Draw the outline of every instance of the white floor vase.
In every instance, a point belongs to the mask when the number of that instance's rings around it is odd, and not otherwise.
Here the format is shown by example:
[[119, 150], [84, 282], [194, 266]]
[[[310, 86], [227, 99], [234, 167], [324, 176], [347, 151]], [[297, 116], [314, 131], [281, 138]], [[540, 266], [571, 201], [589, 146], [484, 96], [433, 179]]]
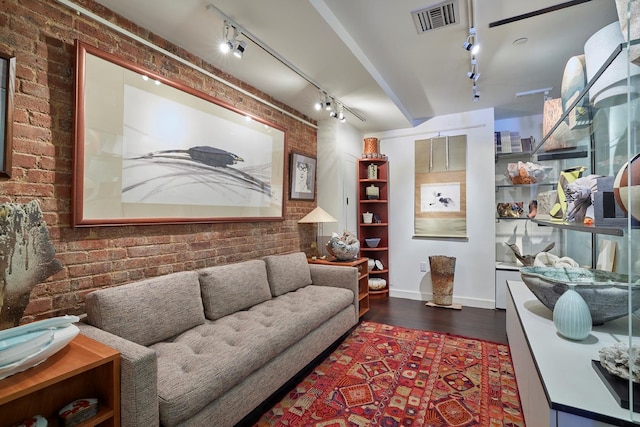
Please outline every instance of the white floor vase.
[[569, 288], [562, 295], [557, 301], [553, 311], [553, 321], [556, 328], [561, 335], [572, 340], [583, 340], [589, 336], [592, 326], [592, 320], [588, 306], [579, 293], [574, 290], [575, 284], [568, 284]]

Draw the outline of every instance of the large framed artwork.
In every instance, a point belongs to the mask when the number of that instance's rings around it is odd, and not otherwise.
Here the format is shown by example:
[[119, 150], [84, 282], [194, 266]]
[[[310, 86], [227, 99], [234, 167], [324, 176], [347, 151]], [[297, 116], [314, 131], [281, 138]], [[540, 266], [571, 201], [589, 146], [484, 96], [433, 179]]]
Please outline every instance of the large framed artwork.
[[315, 195], [316, 160], [317, 159], [292, 152], [290, 159], [290, 199], [309, 200], [315, 200]]
[[260, 221], [284, 219], [286, 135], [285, 130], [260, 118], [249, 115], [208, 95], [77, 40], [74, 176], [73, 203], [73, 226], [174, 223]]
[[415, 196], [414, 219], [414, 237], [453, 238], [467, 238], [466, 213], [466, 135], [448, 136], [419, 140], [415, 140]]
[[16, 68], [15, 57], [0, 53], [0, 176], [11, 177], [12, 142], [13, 114], [13, 101], [15, 89], [15, 72]]

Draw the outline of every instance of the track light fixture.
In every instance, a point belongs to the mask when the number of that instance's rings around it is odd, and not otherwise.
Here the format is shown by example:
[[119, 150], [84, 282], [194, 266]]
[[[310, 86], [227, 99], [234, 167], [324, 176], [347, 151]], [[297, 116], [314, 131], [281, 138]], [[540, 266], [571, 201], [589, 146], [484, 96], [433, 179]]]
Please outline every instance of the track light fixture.
[[469, 33], [467, 37], [465, 42], [462, 45], [465, 50], [469, 51], [474, 55], [478, 53], [479, 49], [479, 45], [476, 39], [477, 37], [476, 29], [474, 27], [470, 27], [469, 29]]
[[239, 33], [238, 28], [225, 20], [223, 30], [223, 39], [219, 47], [221, 52], [226, 54], [232, 52], [234, 56], [238, 58], [242, 58], [244, 53], [246, 49], [247, 44], [245, 41], [237, 40]]
[[480, 98], [480, 93], [478, 90], [477, 85], [474, 81], [474, 83], [472, 87], [472, 98], [473, 102], [479, 102]]
[[480, 76], [480, 74], [478, 70], [478, 66], [477, 61], [475, 57], [472, 57], [471, 62], [471, 70], [467, 73], [467, 77], [475, 82], [477, 81]]

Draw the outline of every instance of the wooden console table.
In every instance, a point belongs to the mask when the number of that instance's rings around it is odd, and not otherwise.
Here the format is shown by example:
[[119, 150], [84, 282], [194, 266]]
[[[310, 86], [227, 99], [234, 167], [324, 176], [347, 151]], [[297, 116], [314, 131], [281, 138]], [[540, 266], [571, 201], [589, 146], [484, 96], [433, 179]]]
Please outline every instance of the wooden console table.
[[359, 302], [359, 317], [362, 317], [365, 313], [369, 311], [369, 298], [368, 277], [369, 279], [368, 270], [368, 258], [364, 257], [363, 257], [349, 261], [328, 260], [307, 258], [308, 262], [311, 264], [332, 265], [337, 266], [354, 267], [358, 269], [358, 282], [359, 294], [358, 298]]
[[9, 426], [18, 423], [36, 414], [47, 418], [49, 426], [59, 426], [58, 411], [67, 404], [80, 398], [98, 398], [99, 414], [79, 425], [83, 427], [101, 426], [116, 427], [120, 426], [120, 353], [115, 350], [83, 335], [78, 335], [68, 345], [39, 365], [22, 372], [0, 380], [0, 425]]

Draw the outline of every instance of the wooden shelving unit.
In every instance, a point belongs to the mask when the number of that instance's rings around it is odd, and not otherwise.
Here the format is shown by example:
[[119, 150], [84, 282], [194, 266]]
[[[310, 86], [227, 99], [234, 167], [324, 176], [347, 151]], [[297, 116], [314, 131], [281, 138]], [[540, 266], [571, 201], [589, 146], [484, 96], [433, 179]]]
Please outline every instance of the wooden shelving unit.
[[[382, 269], [375, 267], [368, 272], [370, 277], [383, 278], [386, 282], [386, 287], [381, 290], [369, 290], [369, 298], [386, 298], [389, 294], [389, 250], [388, 227], [389, 222], [388, 209], [388, 182], [389, 172], [387, 159], [375, 158], [358, 159], [357, 165], [358, 173], [358, 236], [360, 243], [360, 256], [378, 261], [382, 265]], [[367, 188], [372, 186], [378, 188], [378, 198], [368, 198], [367, 193]], [[368, 247], [365, 238], [380, 238], [379, 246], [372, 248]], [[377, 177], [373, 179], [369, 178], [368, 169], [373, 163], [377, 168]], [[371, 213], [375, 216], [372, 223], [364, 223], [363, 213]]]
[[314, 259], [308, 258], [307, 261], [311, 264], [330, 265], [350, 267], [355, 267], [358, 271], [358, 289], [359, 293], [358, 297], [359, 303], [359, 316], [362, 317], [365, 313], [369, 311], [370, 306], [369, 302], [368, 275], [368, 258], [359, 258], [355, 260], [349, 261]]
[[49, 427], [59, 426], [58, 411], [72, 401], [82, 398], [97, 398], [99, 403], [98, 415], [78, 425], [82, 427], [91, 427], [95, 426], [120, 427], [120, 352], [82, 335], [78, 336], [62, 349], [39, 365], [22, 372], [0, 380], [0, 425], [7, 426], [16, 424], [37, 414], [47, 418]]

